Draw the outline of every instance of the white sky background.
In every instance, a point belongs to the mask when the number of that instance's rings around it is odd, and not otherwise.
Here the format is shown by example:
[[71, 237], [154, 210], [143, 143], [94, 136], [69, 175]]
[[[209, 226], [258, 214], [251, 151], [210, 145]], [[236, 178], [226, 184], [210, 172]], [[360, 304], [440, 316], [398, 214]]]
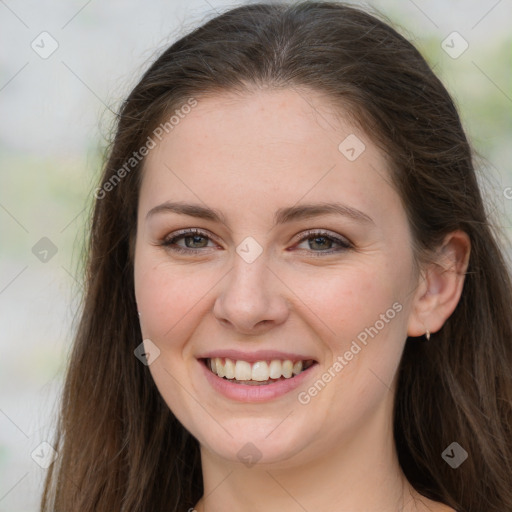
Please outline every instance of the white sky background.
[[[86, 197], [94, 172], [87, 165], [110, 120], [105, 106], [116, 108], [147, 67], [147, 62], [173, 41], [215, 14], [237, 4], [202, 0], [141, 1], [137, 0], [26, 1], [0, 0], [0, 230], [0, 512], [35, 512], [38, 507], [43, 472], [29, 455], [48, 435], [51, 424], [53, 404], [68, 347], [77, 285], [73, 278], [75, 237], [83, 207], [79, 200], [64, 211], [55, 206], [49, 189], [44, 184], [49, 162], [70, 163], [58, 186], [69, 192], [68, 201]], [[510, 66], [503, 75], [490, 74], [489, 50], [504, 41], [511, 29], [512, 0], [413, 0], [383, 0], [365, 3], [377, 8], [402, 25], [418, 40], [435, 36], [440, 42], [453, 31], [458, 31], [469, 42], [469, 48], [458, 60], [439, 53], [439, 67], [452, 69], [445, 82], [452, 93], [464, 97], [475, 89], [498, 97], [504, 113], [510, 119], [512, 100]], [[486, 157], [496, 173], [498, 206], [511, 213], [512, 200], [504, 201], [499, 187], [512, 186], [510, 130], [499, 135]], [[60, 46], [48, 59], [42, 59], [31, 49], [31, 43], [42, 31], [48, 31]], [[45, 265], [34, 257], [31, 248], [42, 236], [48, 236], [58, 247], [58, 254]], [[472, 111], [462, 109], [462, 117], [476, 126], [480, 122]]]
[[[148, 59], [159, 49], [205, 19], [235, 3], [224, 3], [202, 0], [183, 1], [179, 0], [144, 2], [135, 0], [102, 2], [98, 0], [65, 2], [35, 1], [16, 2], [4, 0], [0, 4], [0, 26], [2, 45], [0, 61], [0, 88], [19, 71], [18, 75], [0, 93], [2, 120], [0, 127], [0, 140], [10, 148], [35, 154], [82, 153], [85, 140], [96, 136], [99, 115], [106, 105], [122, 97], [137, 80]], [[404, 27], [418, 38], [434, 34], [441, 40], [453, 31], [459, 31], [468, 41], [473, 55], [492, 40], [502, 37], [511, 30], [512, 6], [510, 0], [494, 1], [382, 0], [367, 3], [391, 15], [400, 11]], [[31, 50], [30, 43], [42, 30], [49, 32], [59, 43], [59, 48], [49, 59], [43, 60]], [[493, 10], [475, 27], [471, 28], [494, 6]], [[81, 78], [94, 93], [81, 83], [73, 72]], [[10, 12], [7, 4], [20, 19]]]

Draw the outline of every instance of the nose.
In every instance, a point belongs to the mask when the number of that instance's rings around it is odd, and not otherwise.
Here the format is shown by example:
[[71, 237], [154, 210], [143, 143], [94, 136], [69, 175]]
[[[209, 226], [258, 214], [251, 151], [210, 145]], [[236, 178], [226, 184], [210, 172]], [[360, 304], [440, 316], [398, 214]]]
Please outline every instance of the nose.
[[250, 335], [259, 335], [285, 322], [289, 314], [290, 304], [286, 297], [287, 288], [272, 269], [267, 265], [267, 261], [262, 255], [250, 264], [236, 255], [233, 268], [219, 284], [220, 291], [215, 301], [213, 312], [218, 321], [225, 327], [229, 328], [239, 333]]

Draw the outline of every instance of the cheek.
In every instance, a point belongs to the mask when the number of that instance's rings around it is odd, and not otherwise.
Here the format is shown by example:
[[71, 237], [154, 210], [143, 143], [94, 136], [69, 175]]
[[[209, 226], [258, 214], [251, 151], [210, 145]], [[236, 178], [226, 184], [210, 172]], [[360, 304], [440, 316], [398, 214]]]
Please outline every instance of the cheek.
[[[304, 300], [321, 321], [315, 323], [321, 327], [326, 347], [333, 363], [327, 362], [327, 366], [332, 367], [335, 361], [339, 362], [332, 370], [336, 384], [330, 387], [331, 393], [336, 394], [335, 389], [351, 387], [352, 397], [367, 398], [360, 403], [356, 399], [352, 405], [356, 408], [362, 406], [367, 401], [373, 402], [379, 400], [385, 389], [381, 383], [390, 385], [399, 362], [405, 339], [404, 333], [406, 314], [405, 306], [402, 302], [402, 289], [407, 284], [391, 271], [386, 272], [387, 265], [364, 265], [342, 270], [323, 282], [313, 293], [309, 291], [308, 298]], [[339, 405], [333, 394], [332, 400], [335, 408]], [[338, 356], [344, 357], [340, 363]]]
[[187, 315], [197, 316], [201, 303], [201, 299], [206, 299], [205, 295], [214, 285], [213, 279], [210, 285], [205, 278], [209, 277], [204, 272], [199, 273], [193, 269], [169, 264], [160, 260], [156, 261], [151, 257], [141, 254], [135, 265], [135, 293], [138, 307], [141, 314], [141, 326], [143, 330], [143, 335], [158, 342], [170, 337], [175, 338], [186, 326]]
[[329, 328], [331, 335], [335, 334], [337, 339], [344, 340], [355, 335], [366, 327], [374, 324], [379, 318], [380, 314], [384, 314], [400, 296], [399, 289], [399, 283], [394, 280], [378, 266], [368, 264], [364, 266], [342, 269], [338, 272], [334, 271], [326, 278], [316, 280], [317, 286], [311, 286], [311, 282], [304, 281], [304, 285], [302, 295], [307, 297], [304, 301], [307, 305], [311, 304], [311, 308]]

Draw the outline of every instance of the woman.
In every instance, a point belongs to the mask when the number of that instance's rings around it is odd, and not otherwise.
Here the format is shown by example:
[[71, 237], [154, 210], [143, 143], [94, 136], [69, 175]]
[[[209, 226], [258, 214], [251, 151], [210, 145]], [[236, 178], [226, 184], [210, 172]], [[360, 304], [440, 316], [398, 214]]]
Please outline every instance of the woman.
[[66, 381], [56, 445], [59, 457], [48, 473], [42, 511], [149, 511], [300, 510], [501, 512], [512, 509], [512, 361], [511, 278], [487, 218], [473, 169], [471, 150], [450, 96], [414, 47], [389, 26], [360, 10], [340, 4], [307, 2], [292, 6], [258, 4], [236, 8], [211, 20], [167, 49], [145, 74], [122, 106], [115, 136], [96, 197], [91, 231], [85, 301]]

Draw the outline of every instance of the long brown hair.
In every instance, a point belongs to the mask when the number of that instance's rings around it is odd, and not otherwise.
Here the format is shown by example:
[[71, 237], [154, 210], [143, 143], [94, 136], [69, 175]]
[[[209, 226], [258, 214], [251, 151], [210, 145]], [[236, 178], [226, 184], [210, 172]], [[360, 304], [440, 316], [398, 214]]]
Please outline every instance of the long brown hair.
[[[133, 255], [139, 188], [144, 160], [125, 166], [135, 151], [144, 146], [156, 127], [190, 99], [229, 90], [245, 91], [255, 87], [286, 87], [323, 92], [354, 119], [389, 157], [392, 182], [400, 195], [412, 229], [416, 259], [421, 260], [450, 232], [460, 228], [468, 234], [473, 245], [460, 303], [442, 328], [425, 344], [408, 338], [402, 357], [394, 412], [395, 438], [400, 463], [408, 480], [422, 494], [464, 512], [499, 512], [512, 511], [512, 283], [497, 236], [489, 222], [475, 175], [472, 152], [451, 97], [417, 50], [388, 24], [356, 8], [329, 2], [305, 2], [296, 4], [256, 4], [239, 7], [215, 17], [173, 44], [152, 64], [121, 107], [92, 216], [83, 305], [67, 373], [55, 442], [59, 457], [49, 469], [42, 501], [43, 512], [187, 511], [201, 498], [203, 487], [198, 441], [180, 424], [161, 397], [147, 368], [134, 355], [134, 350], [142, 341], [134, 296]], [[454, 440], [466, 450], [469, 458], [455, 470], [440, 455]]]

